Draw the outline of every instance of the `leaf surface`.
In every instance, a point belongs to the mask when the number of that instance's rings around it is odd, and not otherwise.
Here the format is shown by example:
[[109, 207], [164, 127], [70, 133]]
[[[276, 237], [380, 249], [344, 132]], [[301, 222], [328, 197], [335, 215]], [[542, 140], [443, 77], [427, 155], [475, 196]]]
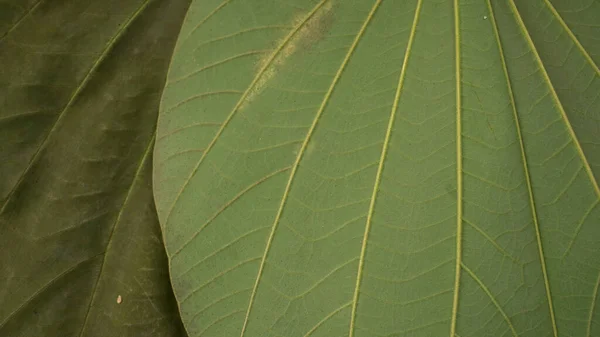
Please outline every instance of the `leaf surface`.
[[80, 336], [185, 336], [170, 286], [166, 257], [152, 195], [151, 180], [151, 160], [159, 101], [175, 39], [189, 2], [184, 1], [3, 1], [0, 5], [0, 172], [0, 330], [0, 336]]
[[161, 104], [154, 163], [155, 196], [166, 243], [174, 291], [190, 336], [456, 336], [591, 337], [600, 333], [599, 285], [600, 279], [600, 189], [600, 117], [599, 27], [600, 5], [594, 1], [541, 0], [379, 1], [193, 1], [179, 38]]

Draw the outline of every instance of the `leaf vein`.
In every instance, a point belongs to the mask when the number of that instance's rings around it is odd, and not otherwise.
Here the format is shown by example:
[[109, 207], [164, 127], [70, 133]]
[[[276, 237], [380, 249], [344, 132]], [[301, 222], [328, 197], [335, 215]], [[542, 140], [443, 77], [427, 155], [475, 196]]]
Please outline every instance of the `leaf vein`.
[[[371, 11], [361, 27], [347, 53], [330, 85], [316, 114], [312, 124], [298, 153], [285, 188], [279, 208], [274, 220], [272, 227], [264, 252], [257, 275], [253, 290], [249, 302], [240, 336], [243, 337], [246, 330], [247, 326], [259, 283], [261, 279], [268, 254], [273, 241], [274, 236], [282, 215], [284, 207], [289, 196], [292, 184], [301, 160], [319, 121], [340, 78], [355, 50], [375, 12], [382, 0], [377, 0]], [[314, 9], [309, 16], [310, 17], [327, 0], [325, 0]]]
[[599, 272], [594, 290], [593, 292], [592, 299], [589, 311], [589, 316], [587, 328], [587, 337], [592, 337], [591, 333], [592, 323], [594, 313], [597, 299], [600, 287], [600, 272]]
[[330, 319], [338, 313], [340, 312], [351, 305], [351, 302], [348, 302], [337, 309], [331, 312], [315, 325], [304, 335], [304, 337], [308, 337], [313, 334], [316, 330]]
[[39, 5], [44, 1], [42, 0], [38, 0], [38, 2], [29, 8], [27, 10], [0, 38], [0, 43], [19, 26], [23, 20], [33, 12], [34, 12]]
[[18, 188], [22, 183], [26, 175], [40, 156], [43, 150], [47, 145], [51, 136], [57, 130], [60, 123], [80, 93], [84, 90], [91, 79], [93, 74], [104, 60], [118, 41], [123, 35], [127, 29], [132, 23], [144, 10], [150, 2], [150, 0], [146, 0], [127, 20], [109, 41], [104, 49], [90, 68], [69, 99], [67, 103], [62, 109], [58, 115], [51, 128], [43, 139], [41, 143], [16, 183], [8, 194], [3, 205], [0, 209], [0, 214], [3, 213], [6, 207]]
[[554, 16], [563, 28], [567, 33], [581, 53], [595, 71], [598, 77], [600, 75], [600, 70], [599, 68], [588, 53], [570, 28], [562, 18], [558, 12], [549, 0], [544, 0], [544, 2], [548, 7]]
[[246, 90], [242, 95], [232, 110], [228, 115], [202, 155], [188, 176], [172, 202], [164, 218], [164, 223], [166, 226], [174, 208], [182, 194], [189, 184], [191, 180], [204, 160], [233, 118], [242, 106], [253, 90], [260, 82], [260, 80], [267, 70], [275, 61], [277, 57], [296, 34], [309, 20], [328, 0], [322, 0], [311, 12], [307, 14], [305, 18], [286, 36], [269, 57], [262, 67], [258, 72]]
[[462, 228], [463, 194], [462, 143], [462, 125], [461, 86], [460, 37], [459, 5], [458, 0], [454, 0], [454, 24], [455, 46], [456, 108], [456, 179], [457, 183], [456, 196], [457, 208], [456, 231], [456, 258], [455, 273], [454, 290], [452, 308], [452, 313], [450, 325], [450, 337], [452, 337], [456, 334], [456, 330], [458, 310], [459, 293], [462, 258]]
[[280, 173], [285, 172], [291, 168], [288, 166], [273, 172], [267, 175], [250, 185], [246, 187], [214, 213], [209, 219], [194, 232], [188, 240], [183, 243], [181, 247], [174, 252], [171, 256], [172, 260], [205, 229], [209, 225], [221, 214], [229, 207], [233, 204], [248, 192], [266, 181]]
[[[355, 330], [359, 295], [364, 269], [367, 245], [374, 212], [375, 205], [381, 182], [382, 173], [387, 155], [393, 127], [404, 83], [408, 61], [410, 57], [420, 13], [422, 2], [423, 1], [419, 0], [416, 5], [415, 12], [407, 45], [395, 95], [382, 148], [374, 183], [363, 236], [358, 267], [356, 279], [356, 283], [352, 301], [352, 307], [349, 330], [349, 337], [353, 337]], [[365, 26], [372, 17], [382, 1], [377, 1], [365, 23]]]
[[120, 208], [116, 218], [112, 226], [106, 245], [105, 251], [102, 257], [102, 262], [92, 290], [92, 295], [89, 301], [84, 320], [80, 331], [79, 336], [83, 336], [90, 314], [92, 307], [97, 297], [97, 290], [105, 268], [108, 254], [117, 227], [120, 222], [124, 211], [129, 202], [135, 188], [137, 181], [140, 176], [147, 161], [152, 152], [155, 137], [155, 133], [153, 132], [152, 136], [143, 154], [129, 187], [124, 200]]
[[514, 337], [517, 337], [518, 335], [510, 319], [506, 313], [502, 308], [489, 289], [485, 285], [479, 277], [463, 263], [461, 263], [462, 268], [464, 269], [486, 294], [490, 299], [498, 311], [502, 316], [509, 327]]
[[[551, 294], [549, 281], [546, 267], [541, 236], [531, 180], [525, 148], [517, 109], [510, 81], [503, 48], [500, 39], [497, 24], [491, 2], [491, 0], [487, 0], [490, 17], [493, 24], [493, 28], [506, 81], [508, 94], [511, 102], [517, 135], [519, 140], [524, 173], [527, 185], [529, 200], [535, 231], [538, 250], [547, 298], [548, 300], [548, 306], [552, 327], [554, 337], [558, 337], [558, 333]], [[519, 19], [514, 3], [511, 2], [513, 12]]]
[[535, 45], [533, 41], [513, 0], [511, 0], [510, 3], [511, 9], [514, 16], [525, 39], [530, 47], [531, 51], [533, 54], [549, 90], [555, 104], [558, 109], [566, 127], [580, 156], [586, 171], [586, 172], [598, 198], [600, 198], [600, 188], [592, 170], [588, 160], [569, 120], [564, 107], [558, 96], [547, 71], [542, 61]]

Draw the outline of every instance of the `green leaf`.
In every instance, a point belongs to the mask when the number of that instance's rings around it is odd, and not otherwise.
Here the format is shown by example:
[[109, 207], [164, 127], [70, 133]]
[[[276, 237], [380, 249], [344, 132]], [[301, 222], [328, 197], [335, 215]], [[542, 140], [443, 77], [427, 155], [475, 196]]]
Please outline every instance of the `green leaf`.
[[175, 40], [189, 2], [160, 0], [94, 1], [12, 1], [0, 3], [0, 137], [0, 230], [0, 336], [78, 336], [185, 336], [170, 285], [166, 257], [152, 195], [151, 178], [151, 160], [159, 101]]
[[599, 282], [600, 268], [600, 217], [598, 180], [600, 173], [600, 86], [599, 3], [591, 0], [323, 1], [202, 1], [193, 1], [179, 38], [162, 100], [154, 162], [155, 196], [166, 244], [174, 290], [187, 331], [192, 336], [462, 336], [595, 336], [600, 334]]

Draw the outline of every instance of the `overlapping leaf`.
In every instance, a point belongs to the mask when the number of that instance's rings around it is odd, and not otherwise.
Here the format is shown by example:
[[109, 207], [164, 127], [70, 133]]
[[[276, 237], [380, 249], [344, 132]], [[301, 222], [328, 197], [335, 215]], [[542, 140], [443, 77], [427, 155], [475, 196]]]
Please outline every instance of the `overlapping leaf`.
[[164, 249], [152, 197], [151, 178], [151, 159], [159, 100], [173, 46], [188, 3], [184, 1], [5, 1], [0, 4], [0, 245], [0, 336], [184, 336], [175, 301], [171, 292]]
[[600, 266], [600, 212], [599, 208], [600, 136], [599, 3], [589, 0], [334, 1], [213, 1], [193, 1], [179, 40], [162, 102], [154, 163], [155, 195], [167, 246], [174, 288], [188, 332], [193, 336], [593, 336], [600, 333], [598, 302]]

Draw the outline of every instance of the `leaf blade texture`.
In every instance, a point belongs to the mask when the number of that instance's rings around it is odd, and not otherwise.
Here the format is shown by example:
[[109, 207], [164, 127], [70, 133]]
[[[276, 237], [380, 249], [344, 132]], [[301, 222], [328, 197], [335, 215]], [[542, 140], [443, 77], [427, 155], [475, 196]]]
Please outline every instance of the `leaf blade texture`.
[[600, 7], [593, 1], [371, 1], [270, 2], [194, 1], [181, 32], [162, 100], [154, 162], [155, 196], [168, 255], [173, 286], [190, 336], [593, 336], [599, 330], [597, 303], [600, 269], [599, 150], [600, 75], [598, 71], [598, 27], [591, 21], [600, 14]]
[[151, 184], [151, 161], [159, 100], [174, 42], [187, 6], [186, 1], [119, 1], [96, 3], [84, 1], [6, 1], [1, 4], [0, 47], [0, 157], [0, 244], [3, 248], [0, 258], [0, 302], [0, 336], [138, 336], [146, 333], [155, 336], [185, 336], [171, 290], [162, 238], [154, 205]]

